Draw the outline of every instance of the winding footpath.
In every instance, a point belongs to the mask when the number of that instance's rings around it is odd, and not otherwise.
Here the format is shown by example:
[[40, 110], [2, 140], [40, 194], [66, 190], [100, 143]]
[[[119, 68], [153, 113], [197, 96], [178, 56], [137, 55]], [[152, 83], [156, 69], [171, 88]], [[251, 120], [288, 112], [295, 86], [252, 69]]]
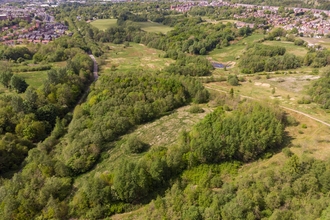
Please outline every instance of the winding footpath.
[[[309, 118], [313, 120], [323, 124], [329, 127], [330, 127], [330, 124], [314, 117], [310, 115], [300, 111], [290, 108], [283, 106], [280, 105], [279, 107], [284, 109], [290, 111], [294, 112]], [[229, 92], [225, 91], [218, 89], [213, 88], [209, 86], [206, 86], [204, 85], [205, 88], [220, 92], [224, 93], [228, 93]], [[251, 97], [243, 95], [240, 95], [240, 97], [249, 99], [254, 100], [258, 100], [258, 99]]]
[[94, 56], [94, 55], [91, 54], [89, 55], [90, 57], [93, 61], [94, 65], [93, 70], [94, 82], [98, 79], [99, 75], [98, 77], [98, 65]]
[[[98, 65], [95, 58], [91, 53], [89, 56], [93, 61], [94, 66], [93, 67], [93, 75], [94, 79], [93, 82], [97, 81], [98, 77], [99, 79], [98, 72]], [[79, 101], [78, 100], [78, 105], [82, 103], [86, 98], [90, 90], [90, 84], [84, 93], [81, 97]]]

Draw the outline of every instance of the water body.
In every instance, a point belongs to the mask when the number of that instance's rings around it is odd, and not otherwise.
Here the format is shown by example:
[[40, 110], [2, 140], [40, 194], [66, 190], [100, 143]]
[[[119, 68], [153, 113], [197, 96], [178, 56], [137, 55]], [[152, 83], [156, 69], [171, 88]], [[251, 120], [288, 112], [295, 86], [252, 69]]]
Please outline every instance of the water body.
[[212, 64], [214, 68], [223, 68], [226, 66], [224, 64], [220, 63], [213, 62]]

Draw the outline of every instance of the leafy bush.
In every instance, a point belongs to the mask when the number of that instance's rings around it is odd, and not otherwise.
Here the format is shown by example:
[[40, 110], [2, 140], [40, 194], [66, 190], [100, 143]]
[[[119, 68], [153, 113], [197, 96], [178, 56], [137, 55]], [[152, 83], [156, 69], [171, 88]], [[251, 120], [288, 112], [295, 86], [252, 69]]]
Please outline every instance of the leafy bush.
[[311, 99], [308, 97], [304, 97], [300, 99], [296, 102], [299, 104], [310, 104], [311, 103]]
[[239, 81], [237, 75], [228, 75], [227, 81], [230, 85], [235, 86], [239, 85]]
[[286, 147], [282, 149], [282, 151], [286, 157], [291, 157], [293, 154], [289, 148], [287, 147]]
[[149, 145], [140, 140], [137, 136], [130, 136], [127, 140], [125, 144], [126, 148], [132, 153], [141, 153], [146, 150], [149, 146]]
[[201, 109], [201, 107], [197, 105], [194, 105], [190, 107], [188, 111], [191, 113], [195, 114], [196, 113], [203, 113], [204, 111], [202, 107]]

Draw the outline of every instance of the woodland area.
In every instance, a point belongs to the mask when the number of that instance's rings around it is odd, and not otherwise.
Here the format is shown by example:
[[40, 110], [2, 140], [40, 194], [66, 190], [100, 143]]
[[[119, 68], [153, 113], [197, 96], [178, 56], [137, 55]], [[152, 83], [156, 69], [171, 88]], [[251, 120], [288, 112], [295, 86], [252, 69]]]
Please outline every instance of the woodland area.
[[[329, 192], [330, 162], [304, 154], [296, 154], [289, 131], [303, 127], [275, 101], [263, 102], [238, 96], [240, 83], [250, 83], [255, 73], [294, 70], [301, 67], [318, 68], [329, 65], [330, 51], [310, 48], [303, 57], [289, 52], [285, 47], [264, 45], [265, 41], [275, 42], [277, 37], [284, 38], [297, 47], [307, 47], [304, 41], [276, 28], [259, 40], [244, 46], [244, 51], [236, 61], [241, 75], [226, 73], [226, 77], [213, 75], [216, 71], [207, 56], [214, 51], [234, 47], [237, 42], [264, 31], [249, 27], [237, 28], [233, 22], [206, 23], [201, 16], [216, 11], [218, 16], [230, 19], [231, 11], [224, 8], [193, 9], [188, 15], [167, 10], [169, 3], [120, 3], [87, 5], [69, 4], [49, 9], [56, 19], [65, 22], [73, 36], [63, 36], [46, 45], [0, 46], [3, 67], [0, 71], [0, 82], [5, 92], [0, 94], [0, 219], [110, 219], [115, 216], [122, 219], [328, 219], [330, 215]], [[176, 142], [162, 145], [144, 141], [135, 132], [142, 127], [175, 113], [181, 108], [191, 106], [188, 113], [196, 117], [207, 108], [212, 109], [196, 123], [179, 133]], [[108, 55], [117, 45], [122, 55], [132, 43], [140, 44], [159, 51], [158, 58], [171, 59], [163, 68], [119, 70], [114, 65], [106, 69]], [[330, 73], [325, 71], [308, 89], [309, 99], [322, 109], [330, 109], [329, 88]], [[44, 70], [47, 77], [39, 87], [30, 86], [18, 73]], [[143, 31], [137, 23], [151, 21], [174, 27], [167, 34]], [[96, 16], [103, 19], [116, 18], [118, 24], [103, 31], [96, 28], [86, 21]], [[213, 93], [203, 82], [223, 83], [223, 88], [230, 86], [230, 92]], [[95, 55], [100, 67], [100, 78], [93, 82], [93, 61], [88, 54]], [[268, 163], [252, 170], [254, 164]], [[274, 162], [276, 154], [281, 159]], [[171, 126], [181, 127], [180, 123]]]

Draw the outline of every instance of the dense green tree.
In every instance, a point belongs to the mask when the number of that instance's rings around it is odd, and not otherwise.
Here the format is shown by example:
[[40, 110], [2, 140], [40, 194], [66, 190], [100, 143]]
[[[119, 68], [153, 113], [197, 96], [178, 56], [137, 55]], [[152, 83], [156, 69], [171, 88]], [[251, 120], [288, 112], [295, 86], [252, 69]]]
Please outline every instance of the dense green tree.
[[10, 81], [13, 75], [12, 71], [10, 70], [4, 70], [6, 71], [1, 71], [0, 74], [0, 83], [7, 88], [10, 86]]
[[10, 80], [10, 84], [11, 88], [15, 89], [18, 93], [23, 93], [27, 89], [28, 85], [24, 79], [23, 78], [16, 75], [13, 75]]

